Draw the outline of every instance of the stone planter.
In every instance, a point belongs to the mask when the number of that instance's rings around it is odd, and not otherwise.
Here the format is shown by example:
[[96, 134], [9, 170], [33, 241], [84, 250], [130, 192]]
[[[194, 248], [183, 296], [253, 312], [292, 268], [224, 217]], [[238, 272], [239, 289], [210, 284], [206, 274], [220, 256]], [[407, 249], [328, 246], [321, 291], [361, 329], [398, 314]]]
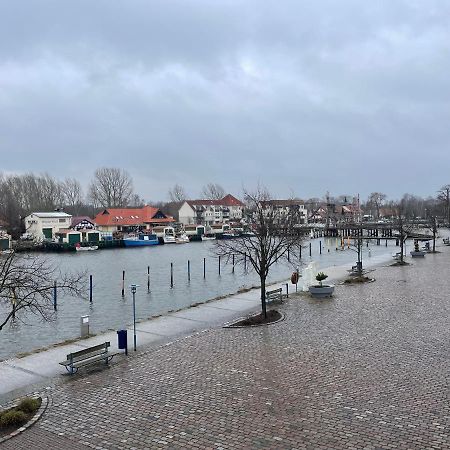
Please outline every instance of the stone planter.
[[322, 298], [331, 297], [334, 291], [335, 286], [333, 285], [315, 285], [309, 287], [309, 291], [312, 297], [317, 298]]
[[426, 252], [424, 251], [411, 251], [410, 253], [413, 258], [417, 257], [421, 257], [423, 258], [425, 256]]

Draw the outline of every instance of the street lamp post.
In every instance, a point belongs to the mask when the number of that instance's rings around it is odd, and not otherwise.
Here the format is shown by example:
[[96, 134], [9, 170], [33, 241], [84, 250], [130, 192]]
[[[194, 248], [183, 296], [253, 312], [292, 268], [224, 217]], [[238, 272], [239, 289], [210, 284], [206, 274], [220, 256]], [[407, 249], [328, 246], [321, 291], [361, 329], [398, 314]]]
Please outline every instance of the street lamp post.
[[137, 289], [139, 286], [140, 285], [133, 284], [131, 285], [130, 285], [132, 296], [133, 294], [133, 321], [134, 341], [134, 351], [136, 351], [136, 313], [135, 300], [135, 296]]

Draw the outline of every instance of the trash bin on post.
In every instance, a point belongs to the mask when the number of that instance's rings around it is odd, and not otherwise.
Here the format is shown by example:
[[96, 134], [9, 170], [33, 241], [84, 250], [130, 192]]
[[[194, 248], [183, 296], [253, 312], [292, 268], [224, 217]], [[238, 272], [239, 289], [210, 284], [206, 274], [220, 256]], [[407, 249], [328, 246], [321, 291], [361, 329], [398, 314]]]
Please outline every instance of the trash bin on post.
[[125, 351], [126, 356], [127, 354], [127, 330], [125, 329], [123, 330], [119, 330], [117, 331], [118, 339], [118, 348], [120, 349], [124, 349]]
[[85, 337], [89, 336], [89, 315], [85, 315], [80, 317], [80, 333], [82, 338]]

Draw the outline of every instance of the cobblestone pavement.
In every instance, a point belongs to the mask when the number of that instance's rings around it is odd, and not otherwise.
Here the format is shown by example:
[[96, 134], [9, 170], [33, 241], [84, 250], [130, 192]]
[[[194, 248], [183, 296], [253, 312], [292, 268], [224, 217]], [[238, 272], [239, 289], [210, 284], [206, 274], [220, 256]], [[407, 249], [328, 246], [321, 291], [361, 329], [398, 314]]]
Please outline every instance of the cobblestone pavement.
[[315, 300], [303, 295], [291, 299], [279, 308], [286, 316], [283, 322], [262, 328], [240, 329], [213, 329], [140, 354], [110, 368], [65, 378], [63, 382], [48, 391], [52, 401], [43, 417], [32, 429], [4, 444], [4, 449], [33, 448], [55, 448], [140, 449], [144, 448], [203, 449], [342, 449], [450, 449], [449, 425], [450, 421], [450, 331], [450, 253], [446, 247], [441, 254], [429, 255], [407, 267], [381, 267], [374, 272], [377, 282], [360, 286], [337, 286], [334, 299]]

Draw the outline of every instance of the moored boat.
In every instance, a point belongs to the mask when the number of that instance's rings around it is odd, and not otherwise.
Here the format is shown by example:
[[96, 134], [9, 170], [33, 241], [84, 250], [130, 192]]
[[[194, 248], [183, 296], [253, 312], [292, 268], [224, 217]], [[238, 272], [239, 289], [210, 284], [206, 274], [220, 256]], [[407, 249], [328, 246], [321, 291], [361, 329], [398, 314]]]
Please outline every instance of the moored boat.
[[82, 251], [91, 251], [98, 250], [99, 247], [97, 245], [93, 245], [83, 246], [79, 243], [75, 246], [75, 248], [77, 252]]
[[165, 244], [176, 243], [175, 238], [175, 231], [173, 227], [169, 226], [157, 226], [152, 228], [153, 233], [158, 237], [160, 245], [161, 244]]
[[177, 244], [181, 244], [188, 243], [190, 242], [189, 237], [184, 233], [181, 234], [175, 237], [175, 240]]
[[149, 246], [154, 245], [158, 245], [159, 243], [158, 237], [154, 234], [139, 234], [141, 235], [128, 237], [123, 239], [124, 244], [126, 247]]
[[201, 236], [201, 238], [202, 241], [212, 240], [216, 240], [216, 238], [215, 234], [212, 234], [208, 233]]

